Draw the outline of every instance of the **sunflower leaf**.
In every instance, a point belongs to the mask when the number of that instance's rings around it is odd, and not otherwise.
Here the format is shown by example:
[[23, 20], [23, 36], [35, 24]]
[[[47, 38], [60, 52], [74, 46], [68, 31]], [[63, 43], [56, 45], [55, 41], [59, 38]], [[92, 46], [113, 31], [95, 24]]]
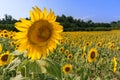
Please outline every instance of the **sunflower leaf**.
[[61, 66], [57, 63], [48, 59], [46, 59], [46, 61], [48, 65], [47, 67], [46, 65], [46, 68], [47, 72], [55, 77], [56, 77], [61, 80], [62, 79]]

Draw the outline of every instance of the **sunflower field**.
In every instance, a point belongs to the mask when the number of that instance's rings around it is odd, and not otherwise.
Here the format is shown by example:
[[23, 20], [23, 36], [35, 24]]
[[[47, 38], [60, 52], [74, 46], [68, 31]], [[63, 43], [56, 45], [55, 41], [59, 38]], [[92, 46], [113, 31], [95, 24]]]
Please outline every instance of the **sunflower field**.
[[57, 22], [56, 21], [56, 16], [55, 16], [53, 11], [47, 12], [47, 10], [45, 7], [43, 11], [36, 6], [32, 8], [34, 9], [30, 11], [30, 20], [25, 20], [27, 19], [20, 18], [20, 21], [15, 23], [15, 27], [19, 30], [18, 32], [3, 30], [0, 31], [0, 80], [120, 80], [120, 30], [105, 31], [73, 32], [63, 32], [63, 26], [62, 26]]
[[114, 31], [92, 32], [63, 32], [62, 35], [63, 39], [59, 41], [60, 43], [57, 47], [46, 59], [42, 59], [34, 61], [29, 60], [26, 55], [27, 51], [20, 52], [18, 51], [19, 45], [15, 43], [14, 37], [16, 32], [9, 31], [5, 30], [4, 30], [0, 32], [0, 80], [49, 80], [120, 80], [120, 32], [119, 30]]

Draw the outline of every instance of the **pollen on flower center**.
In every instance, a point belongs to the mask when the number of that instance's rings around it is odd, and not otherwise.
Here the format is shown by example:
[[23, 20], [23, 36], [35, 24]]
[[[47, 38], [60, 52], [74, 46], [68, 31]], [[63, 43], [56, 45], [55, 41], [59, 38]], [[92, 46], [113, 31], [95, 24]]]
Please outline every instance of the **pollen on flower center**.
[[7, 62], [8, 56], [9, 55], [6, 55], [2, 56], [1, 60], [5, 62], [6, 60]]
[[39, 20], [41, 21], [37, 21], [33, 24], [32, 25], [29, 29], [28, 34], [28, 38], [30, 42], [30, 43], [35, 44], [39, 44], [41, 42], [45, 42], [50, 38], [52, 33], [51, 32], [52, 29], [50, 23], [49, 22], [44, 20]]

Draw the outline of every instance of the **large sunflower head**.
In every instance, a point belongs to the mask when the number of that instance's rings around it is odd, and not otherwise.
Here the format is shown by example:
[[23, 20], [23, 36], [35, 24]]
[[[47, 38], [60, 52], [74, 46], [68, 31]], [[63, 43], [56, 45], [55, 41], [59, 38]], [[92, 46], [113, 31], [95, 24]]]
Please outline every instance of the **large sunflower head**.
[[88, 56], [88, 62], [92, 62], [95, 61], [96, 57], [97, 57], [98, 53], [96, 49], [93, 48], [89, 51]]
[[49, 54], [49, 51], [53, 51], [56, 47], [58, 45], [56, 45], [61, 38], [60, 34], [63, 30], [63, 28], [59, 23], [54, 20], [56, 20], [56, 16], [55, 16], [53, 11], [51, 9], [50, 12], [47, 12], [46, 8], [44, 8], [43, 13], [37, 6], [32, 8], [34, 9], [30, 11], [30, 20], [26, 20], [22, 18], [20, 18], [20, 22], [15, 23], [15, 27], [21, 32], [16, 33], [16, 35], [15, 39], [17, 39], [17, 43], [20, 44], [19, 49], [17, 50], [22, 51], [27, 49], [28, 51], [27, 55], [29, 56], [27, 57], [33, 59], [31, 60], [40, 59], [42, 57], [46, 58], [47, 54]]
[[71, 64], [68, 64], [64, 65], [62, 69], [65, 74], [68, 74], [72, 72], [72, 65]]
[[13, 60], [14, 56], [9, 54], [8, 50], [7, 52], [0, 55], [0, 66], [7, 65], [8, 64]]

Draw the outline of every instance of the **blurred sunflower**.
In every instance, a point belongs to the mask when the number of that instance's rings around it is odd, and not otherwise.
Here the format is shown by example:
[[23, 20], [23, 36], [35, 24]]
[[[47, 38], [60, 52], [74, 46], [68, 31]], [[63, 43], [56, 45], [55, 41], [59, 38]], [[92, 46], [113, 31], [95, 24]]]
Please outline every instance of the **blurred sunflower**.
[[26, 20], [22, 18], [20, 18], [20, 22], [15, 23], [15, 27], [20, 31], [22, 31], [17, 33], [16, 34], [15, 39], [17, 39], [17, 43], [19, 43], [20, 44], [18, 50], [21, 51], [25, 50], [27, 49], [28, 51], [27, 56], [33, 60], [40, 59], [42, 57], [46, 58], [46, 57], [49, 53], [50, 50], [52, 52], [56, 47], [58, 43], [58, 40], [62, 39], [61, 38], [60, 34], [63, 30], [63, 28], [59, 23], [54, 20], [56, 20], [56, 16], [55, 16], [53, 11], [51, 9], [49, 13], [47, 11], [45, 7], [43, 12], [36, 6], [37, 7], [33, 7], [33, 11], [30, 11], [30, 20]]
[[64, 40], [62, 38], [60, 41], [60, 44], [64, 44]]
[[112, 43], [110, 46], [110, 49], [114, 49], [115, 48], [115, 44]]
[[73, 55], [72, 57], [72, 54], [68, 54], [67, 57], [67, 59], [72, 59]]
[[15, 43], [15, 50], [18, 50], [19, 46], [20, 45]]
[[4, 35], [4, 33], [2, 31], [0, 34], [0, 37], [3, 37]]
[[103, 46], [102, 45], [102, 42], [98, 42], [96, 46], [99, 47]]
[[64, 47], [60, 47], [59, 52], [63, 53], [62, 52], [64, 51]]
[[97, 57], [98, 53], [96, 49], [93, 48], [89, 51], [88, 56], [88, 62], [92, 62], [95, 61], [96, 57]]
[[76, 45], [75, 44], [73, 41], [70, 45], [71, 49], [72, 48]]
[[68, 55], [70, 53], [68, 49], [67, 48], [64, 52], [65, 55]]
[[13, 55], [9, 55], [11, 54], [7, 51], [7, 52], [0, 55], [0, 66], [7, 65], [8, 64], [13, 60], [14, 56]]
[[117, 68], [117, 58], [115, 57], [113, 57], [113, 61], [114, 67], [113, 68], [113, 72], [116, 72]]
[[4, 33], [3, 37], [6, 38], [10, 37], [9, 36], [9, 34], [8, 33]]
[[91, 42], [85, 42], [85, 46], [88, 46], [90, 43]]
[[86, 53], [83, 53], [82, 55], [82, 59], [86, 59]]
[[64, 65], [62, 69], [65, 74], [68, 74], [72, 72], [72, 65], [71, 64], [68, 64]]
[[9, 32], [6, 30], [1, 31], [4, 33], [5, 33]]
[[0, 52], [2, 52], [2, 45], [0, 43]]
[[16, 42], [12, 41], [10, 43], [11, 46], [15, 45], [15, 43]]

